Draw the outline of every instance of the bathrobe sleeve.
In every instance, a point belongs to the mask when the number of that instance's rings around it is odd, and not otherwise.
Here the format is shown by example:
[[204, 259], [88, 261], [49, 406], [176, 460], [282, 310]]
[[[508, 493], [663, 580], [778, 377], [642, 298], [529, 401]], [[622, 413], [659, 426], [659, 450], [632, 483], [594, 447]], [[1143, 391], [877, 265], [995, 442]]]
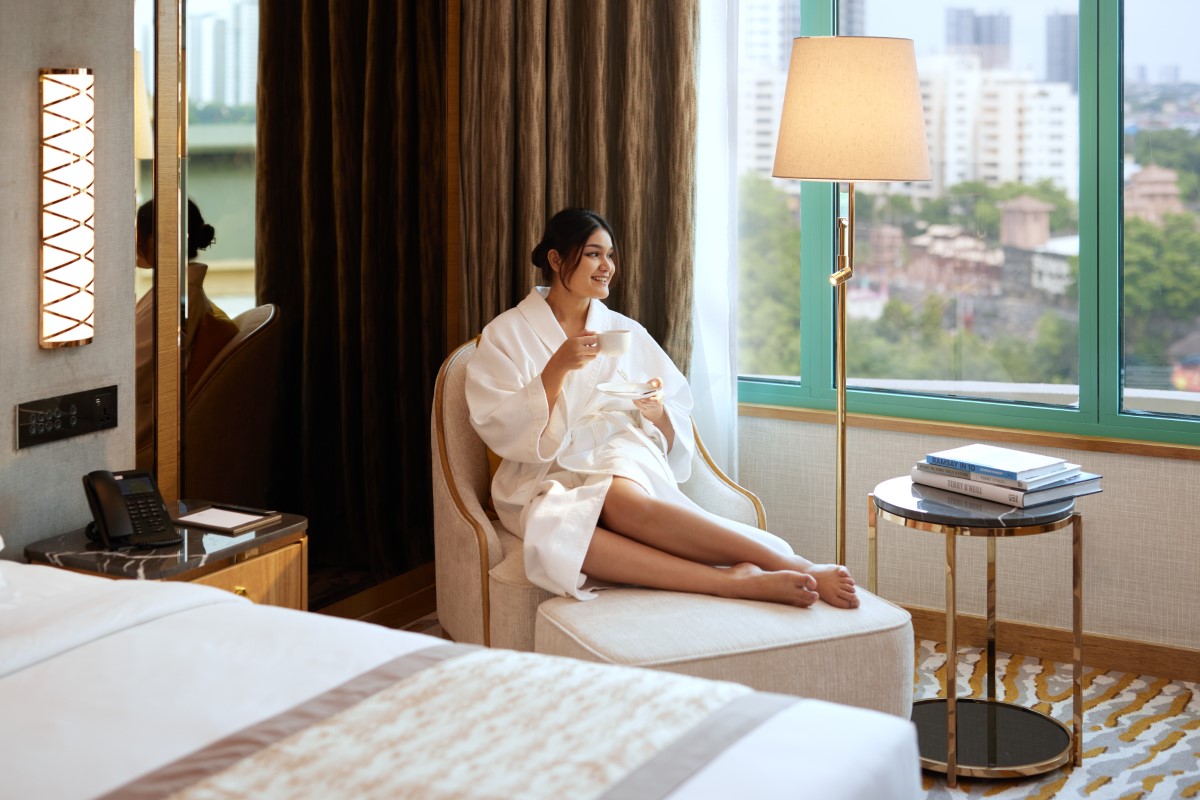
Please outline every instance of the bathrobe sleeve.
[[487, 326], [481, 336], [477, 351], [468, 364], [465, 390], [472, 426], [492, 451], [506, 460], [528, 463], [546, 463], [552, 461], [564, 446], [567, 428], [564, 403], [557, 403], [551, 415], [540, 373], [552, 355], [545, 344], [528, 330], [519, 316], [507, 311]]

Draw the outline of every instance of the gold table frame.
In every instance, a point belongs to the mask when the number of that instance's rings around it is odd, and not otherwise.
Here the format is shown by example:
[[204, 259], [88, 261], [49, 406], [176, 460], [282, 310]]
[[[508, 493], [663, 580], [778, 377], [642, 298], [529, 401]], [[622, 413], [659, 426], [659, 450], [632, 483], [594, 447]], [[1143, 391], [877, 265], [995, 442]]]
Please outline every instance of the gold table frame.
[[[911, 529], [943, 534], [946, 542], [946, 640], [947, 664], [944, 681], [945, 699], [926, 699], [913, 704], [946, 702], [947, 753], [945, 762], [922, 754], [921, 768], [947, 774], [947, 786], [956, 787], [958, 776], [994, 778], [1024, 777], [1050, 771], [1068, 763], [1078, 766], [1082, 763], [1082, 550], [1083, 515], [1071, 505], [1061, 518], [1044, 524], [1011, 527], [956, 525], [923, 521], [879, 508], [873, 491], [868, 496], [868, 590], [877, 594], [877, 526], [880, 519]], [[1073, 730], [1047, 715], [995, 699], [995, 646], [996, 540], [1000, 538], [1041, 534], [1061, 530], [1069, 526], [1072, 532]], [[963, 700], [967, 702], [1014, 706], [1039, 716], [1065, 730], [1070, 744], [1061, 754], [1047, 760], [1018, 766], [997, 767], [957, 764], [957, 720], [956, 545], [959, 536], [985, 537], [987, 541], [987, 620], [986, 624], [987, 700]]]

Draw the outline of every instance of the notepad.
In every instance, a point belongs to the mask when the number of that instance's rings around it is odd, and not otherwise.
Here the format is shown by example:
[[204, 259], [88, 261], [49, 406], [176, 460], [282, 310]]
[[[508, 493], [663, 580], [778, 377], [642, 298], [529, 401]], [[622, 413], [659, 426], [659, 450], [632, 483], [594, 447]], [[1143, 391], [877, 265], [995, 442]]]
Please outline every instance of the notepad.
[[280, 514], [273, 512], [257, 514], [231, 510], [217, 506], [211, 506], [174, 519], [175, 524], [209, 529], [227, 533], [237, 533], [277, 521], [281, 518]]

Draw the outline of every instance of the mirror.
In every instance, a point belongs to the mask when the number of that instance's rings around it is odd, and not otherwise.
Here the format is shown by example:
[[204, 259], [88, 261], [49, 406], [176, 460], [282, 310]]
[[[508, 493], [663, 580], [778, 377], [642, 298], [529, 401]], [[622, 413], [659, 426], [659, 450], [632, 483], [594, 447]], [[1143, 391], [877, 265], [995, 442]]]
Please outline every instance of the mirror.
[[[153, 307], [155, 344], [145, 341], [139, 328], [139, 352], [155, 354], [154, 378], [153, 411], [139, 427], [139, 459], [153, 468], [165, 498], [177, 498], [181, 484], [180, 435], [186, 424], [187, 380], [195, 381], [237, 331], [234, 318], [255, 306], [255, 170], [258, 10], [256, 0], [135, 0], [134, 43], [141, 52], [156, 119], [168, 123], [155, 125], [154, 160], [139, 161], [137, 193], [139, 207], [153, 197], [170, 197], [172, 202], [154, 203], [154, 230], [172, 233], [150, 239], [155, 268], [137, 270], [138, 311]], [[187, 98], [185, 111], [170, 101], [175, 97]]]

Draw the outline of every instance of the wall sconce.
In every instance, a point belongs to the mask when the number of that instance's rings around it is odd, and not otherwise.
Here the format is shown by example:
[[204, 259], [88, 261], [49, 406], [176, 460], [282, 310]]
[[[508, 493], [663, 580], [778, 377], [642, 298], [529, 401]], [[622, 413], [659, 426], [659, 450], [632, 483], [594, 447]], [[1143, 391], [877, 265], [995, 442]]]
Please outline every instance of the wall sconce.
[[52, 348], [83, 345], [92, 342], [94, 327], [94, 220], [95, 206], [94, 183], [94, 77], [91, 69], [44, 69], [40, 71], [41, 165], [40, 348]]

